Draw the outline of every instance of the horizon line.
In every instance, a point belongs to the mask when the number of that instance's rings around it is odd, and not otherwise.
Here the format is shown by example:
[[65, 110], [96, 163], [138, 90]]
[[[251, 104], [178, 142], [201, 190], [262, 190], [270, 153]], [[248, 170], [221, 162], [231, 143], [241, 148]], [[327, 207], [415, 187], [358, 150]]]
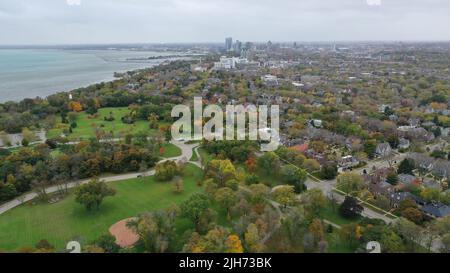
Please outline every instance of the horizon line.
[[[222, 41], [199, 41], [197, 42], [116, 42], [82, 43], [65, 43], [43, 44], [39, 43], [33, 44], [0, 44], [0, 47], [42, 47], [49, 46], [47, 47], [64, 46], [94, 46], [117, 45], [193, 45], [216, 44], [222, 44]], [[235, 41], [248, 42], [259, 44], [264, 44], [270, 41], [277, 44], [298, 43], [302, 44], [321, 43], [333, 44], [334, 43], [450, 43], [450, 40], [321, 40], [299, 41], [291, 40], [293, 41], [279, 41], [275, 40], [257, 41], [247, 41], [236, 39], [234, 39]]]

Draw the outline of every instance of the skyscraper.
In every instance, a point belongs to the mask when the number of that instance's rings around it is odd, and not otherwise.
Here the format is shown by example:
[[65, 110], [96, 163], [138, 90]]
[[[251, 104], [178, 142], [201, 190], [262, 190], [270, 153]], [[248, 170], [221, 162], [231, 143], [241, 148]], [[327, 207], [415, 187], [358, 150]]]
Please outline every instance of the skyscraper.
[[236, 53], [240, 53], [242, 49], [242, 42], [241, 42], [238, 40], [237, 39], [234, 45], [234, 50]]
[[232, 37], [228, 37], [227, 39], [226, 37], [225, 44], [225, 49], [226, 51], [230, 51], [232, 49], [233, 41]]

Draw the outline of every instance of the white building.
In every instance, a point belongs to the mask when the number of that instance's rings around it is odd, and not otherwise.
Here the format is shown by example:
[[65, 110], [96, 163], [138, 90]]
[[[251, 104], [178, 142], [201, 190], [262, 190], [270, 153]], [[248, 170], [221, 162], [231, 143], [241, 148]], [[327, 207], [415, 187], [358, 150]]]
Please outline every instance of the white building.
[[220, 62], [215, 62], [214, 65], [213, 69], [216, 70], [226, 70], [235, 69], [237, 65], [241, 64], [245, 64], [248, 63], [248, 60], [244, 58], [239, 58], [233, 57], [229, 58], [224, 56], [222, 56], [219, 61]]

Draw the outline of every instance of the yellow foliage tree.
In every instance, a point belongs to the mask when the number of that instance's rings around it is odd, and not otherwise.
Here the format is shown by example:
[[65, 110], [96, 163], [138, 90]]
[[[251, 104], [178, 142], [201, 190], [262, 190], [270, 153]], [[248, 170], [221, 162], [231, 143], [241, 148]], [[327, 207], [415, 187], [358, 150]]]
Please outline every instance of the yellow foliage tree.
[[79, 112], [83, 111], [83, 108], [80, 102], [73, 101], [69, 103], [69, 106], [70, 110], [71, 110], [75, 112]]

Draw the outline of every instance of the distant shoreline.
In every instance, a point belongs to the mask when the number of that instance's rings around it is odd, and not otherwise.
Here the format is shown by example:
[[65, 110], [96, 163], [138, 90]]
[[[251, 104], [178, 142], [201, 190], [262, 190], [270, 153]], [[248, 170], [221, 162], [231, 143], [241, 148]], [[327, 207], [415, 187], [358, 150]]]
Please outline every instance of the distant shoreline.
[[[181, 54], [167, 52], [167, 57], [155, 51], [106, 50], [85, 50], [31, 49], [15, 49], [5, 51], [0, 49], [0, 104], [10, 101], [17, 102], [27, 98], [44, 98], [60, 92], [69, 92], [73, 90], [104, 82], [110, 82], [118, 79], [115, 74], [155, 67], [166, 61], [172, 61], [185, 56]], [[176, 55], [181, 57], [172, 57]]]

